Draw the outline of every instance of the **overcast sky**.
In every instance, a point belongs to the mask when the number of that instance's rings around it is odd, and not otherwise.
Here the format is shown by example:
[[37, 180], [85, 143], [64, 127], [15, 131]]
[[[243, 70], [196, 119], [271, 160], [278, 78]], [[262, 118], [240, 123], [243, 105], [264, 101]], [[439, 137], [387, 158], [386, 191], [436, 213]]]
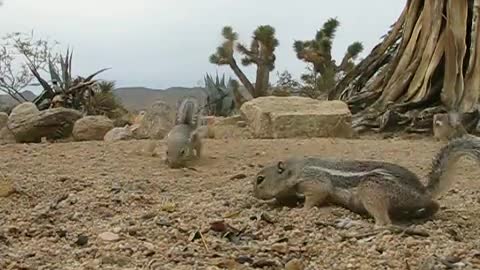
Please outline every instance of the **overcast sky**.
[[[316, 32], [329, 17], [336, 17], [342, 22], [334, 42], [333, 52], [335, 59], [341, 59], [346, 47], [353, 41], [362, 41], [365, 46], [364, 56], [379, 42], [379, 38], [387, 32], [391, 24], [395, 22], [404, 7], [406, 0], [246, 0], [66, 0], [3, 0], [4, 4], [0, 9], [0, 35], [10, 32], [35, 30], [36, 36], [58, 40], [64, 47], [68, 45], [74, 48], [74, 73], [85, 75], [105, 67], [112, 67], [100, 78], [116, 80], [118, 86], [144, 86], [154, 88], [166, 88], [174, 86], [193, 86], [203, 79], [205, 72], [231, 75], [229, 68], [225, 66], [219, 68], [209, 63], [208, 58], [222, 40], [220, 32], [224, 25], [231, 25], [239, 34], [241, 41], [248, 43], [254, 29], [260, 24], [269, 24], [275, 27], [280, 44], [276, 51], [277, 59], [275, 73], [287, 69], [297, 78], [307, 65], [296, 58], [292, 45], [295, 39], [312, 39]], [[250, 78], [254, 79], [254, 68], [243, 68]]]

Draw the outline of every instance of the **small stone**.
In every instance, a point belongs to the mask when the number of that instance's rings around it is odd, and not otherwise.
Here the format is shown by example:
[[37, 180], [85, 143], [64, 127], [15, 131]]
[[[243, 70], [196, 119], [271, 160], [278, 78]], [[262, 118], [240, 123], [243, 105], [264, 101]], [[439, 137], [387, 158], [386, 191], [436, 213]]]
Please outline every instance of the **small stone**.
[[118, 241], [120, 239], [119, 235], [111, 232], [104, 232], [100, 234], [99, 233], [99, 238], [105, 241], [111, 242], [116, 241]]
[[256, 261], [251, 265], [255, 268], [257, 268], [272, 267], [277, 266], [277, 263], [275, 261], [264, 259], [260, 259]]
[[286, 254], [288, 251], [288, 246], [286, 242], [281, 242], [283, 243], [276, 243], [271, 246], [271, 250], [282, 254]]
[[58, 237], [62, 238], [66, 237], [67, 233], [67, 231], [62, 229], [57, 230], [56, 232], [58, 236]]
[[14, 193], [15, 193], [15, 189], [13, 185], [10, 181], [0, 179], [0, 197], [7, 197]]
[[168, 219], [164, 218], [157, 218], [155, 221], [156, 225], [164, 227], [170, 227], [172, 225], [170, 221]]
[[243, 264], [247, 264], [245, 263], [251, 264], [253, 263], [253, 259], [248, 256], [239, 256], [234, 260], [238, 263]]
[[303, 270], [305, 267], [302, 262], [298, 259], [293, 259], [291, 260], [285, 264], [285, 270]]
[[88, 236], [84, 235], [82, 235], [82, 234], [78, 236], [76, 241], [75, 244], [77, 244], [79, 246], [85, 246], [88, 242]]
[[239, 180], [247, 178], [247, 175], [243, 173], [242, 173], [235, 175], [230, 178], [230, 180]]

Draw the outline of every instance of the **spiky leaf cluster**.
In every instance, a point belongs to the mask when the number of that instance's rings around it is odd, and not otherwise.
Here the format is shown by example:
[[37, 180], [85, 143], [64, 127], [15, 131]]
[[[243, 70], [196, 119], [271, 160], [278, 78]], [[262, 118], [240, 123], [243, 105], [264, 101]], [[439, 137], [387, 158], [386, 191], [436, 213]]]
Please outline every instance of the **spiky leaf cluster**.
[[276, 48], [279, 44], [279, 40], [275, 38], [275, 30], [272, 26], [268, 25], [261, 25], [254, 31], [253, 38], [248, 49], [244, 44], [237, 44], [237, 50], [245, 56], [241, 60], [243, 65], [247, 66], [253, 64], [260, 65], [264, 65], [268, 67], [269, 71], [271, 71], [275, 68], [274, 64], [276, 58], [274, 53]]
[[340, 25], [339, 21], [335, 18], [330, 18], [325, 22], [320, 30], [318, 30], [315, 36], [315, 39], [306, 41], [295, 41], [293, 47], [296, 53], [298, 58], [306, 62], [312, 63], [316, 72], [320, 72], [325, 69], [325, 66], [330, 64], [332, 60], [331, 52], [333, 40], [335, 36], [337, 29]]
[[97, 81], [92, 79], [97, 75], [109, 69], [108, 68], [100, 70], [84, 78], [79, 76], [73, 79], [72, 70], [72, 66], [73, 52], [67, 51], [65, 56], [60, 55], [60, 59], [57, 61], [53, 61], [50, 58], [48, 63], [49, 69], [51, 85], [49, 84], [47, 80], [41, 77], [36, 67], [31, 64], [28, 65], [29, 69], [38, 81], [44, 90], [33, 102], [41, 109], [44, 109], [50, 107], [50, 102], [55, 96], [60, 95], [65, 103], [64, 106], [67, 107], [82, 110], [89, 114], [91, 110], [91, 98], [94, 94], [93, 87]]
[[233, 58], [235, 42], [236, 42], [238, 38], [238, 34], [233, 31], [232, 27], [226, 25], [222, 30], [222, 34], [224, 41], [221, 46], [216, 47], [216, 52], [209, 57], [209, 60], [212, 64], [223, 65], [231, 64], [230, 63]]
[[225, 79], [225, 75], [220, 79], [217, 73], [215, 80], [208, 74], [204, 77], [205, 84], [205, 91], [207, 95], [207, 100], [206, 109], [209, 115], [222, 116], [227, 116], [231, 115], [235, 107], [234, 95], [233, 90], [234, 89], [231, 78], [226, 86]]

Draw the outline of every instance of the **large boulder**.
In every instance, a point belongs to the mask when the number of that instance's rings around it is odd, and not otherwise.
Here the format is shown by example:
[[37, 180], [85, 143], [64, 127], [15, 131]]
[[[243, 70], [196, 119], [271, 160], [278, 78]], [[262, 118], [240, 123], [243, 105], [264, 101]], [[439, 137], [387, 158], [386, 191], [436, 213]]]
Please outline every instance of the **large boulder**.
[[175, 112], [166, 102], [162, 101], [155, 101], [151, 106], [146, 112], [142, 112], [135, 120], [132, 128], [133, 134], [136, 139], [163, 139], [171, 129], [174, 126]]
[[22, 103], [13, 108], [12, 112], [10, 114], [9, 118], [21, 118], [27, 115], [36, 114], [37, 114], [40, 112], [36, 106], [36, 105], [31, 102], [26, 102]]
[[80, 112], [72, 109], [62, 108], [57, 108], [40, 111], [36, 108], [34, 104], [27, 102], [28, 103], [23, 103], [15, 107], [9, 117], [7, 125], [8, 129], [12, 132], [17, 142], [25, 143], [40, 142], [43, 137], [50, 138], [58, 138], [58, 136], [68, 137], [74, 122], [82, 116]]
[[132, 139], [133, 135], [131, 130], [129, 126], [128, 125], [124, 127], [116, 127], [107, 132], [104, 137], [104, 141], [108, 142], [112, 142], [124, 140], [128, 140]]
[[4, 113], [5, 112], [0, 112], [0, 129], [1, 129], [7, 126], [8, 118], [8, 114]]
[[242, 117], [246, 119], [249, 126], [255, 138], [268, 138], [321, 137], [335, 137], [350, 138], [354, 136], [352, 125], [352, 117], [347, 104], [341, 101], [323, 101], [302, 97], [275, 97], [271, 96], [257, 98], [243, 104], [241, 108]]
[[112, 120], [105, 116], [87, 116], [82, 118], [75, 122], [72, 133], [74, 140], [80, 141], [103, 140], [108, 131], [114, 128], [114, 125]]
[[9, 144], [16, 143], [16, 140], [14, 134], [6, 126], [2, 128], [0, 128], [0, 144]]

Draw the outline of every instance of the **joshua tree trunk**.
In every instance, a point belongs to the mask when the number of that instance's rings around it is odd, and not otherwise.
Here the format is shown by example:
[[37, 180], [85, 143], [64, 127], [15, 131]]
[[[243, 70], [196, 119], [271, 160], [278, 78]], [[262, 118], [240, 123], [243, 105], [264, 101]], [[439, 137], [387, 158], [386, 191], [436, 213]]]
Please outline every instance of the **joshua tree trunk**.
[[376, 46], [366, 58], [362, 61], [338, 83], [335, 89], [329, 93], [329, 99], [341, 99], [349, 104], [355, 119], [354, 124], [358, 129], [373, 128], [381, 131], [394, 127], [407, 127], [408, 131], [424, 132], [431, 130], [433, 115], [438, 112], [454, 112], [462, 114], [476, 113], [480, 90], [480, 23], [479, 18], [480, 0], [409, 0], [401, 15], [381, 43]]
[[[255, 93], [255, 89], [250, 81], [237, 64], [237, 63], [234, 58], [229, 63], [230, 67], [243, 85], [247, 89], [249, 93]], [[240, 104], [240, 105], [253, 98], [253, 96], [251, 97], [245, 97], [240, 91], [239, 93], [238, 86], [237, 88], [233, 90], [235, 94], [235, 100], [236, 104]]]
[[256, 78], [254, 97], [255, 98], [262, 96], [266, 96], [267, 95], [266, 91], [268, 88], [270, 71], [267, 66], [263, 65], [259, 65], [257, 69]]

